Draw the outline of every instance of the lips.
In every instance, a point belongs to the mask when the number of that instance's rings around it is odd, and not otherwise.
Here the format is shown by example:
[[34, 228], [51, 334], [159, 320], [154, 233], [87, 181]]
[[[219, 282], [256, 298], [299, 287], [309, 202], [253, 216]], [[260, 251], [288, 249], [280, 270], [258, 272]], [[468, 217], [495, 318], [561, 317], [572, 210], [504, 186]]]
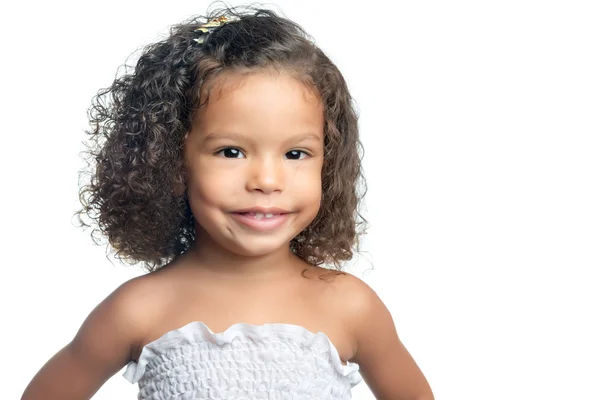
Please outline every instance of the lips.
[[274, 217], [274, 216], [278, 216], [282, 214], [266, 213], [252, 212], [249, 212], [245, 213], [239, 213], [250, 217], [253, 217], [258, 220], [263, 219], [263, 218], [270, 219]]
[[232, 215], [234, 219], [246, 227], [256, 231], [261, 231], [261, 232], [274, 230], [284, 224], [288, 218], [290, 212], [286, 210], [278, 208], [253, 208], [251, 209], [246, 209], [233, 212]]
[[271, 214], [275, 215], [276, 214], [288, 214], [290, 211], [281, 208], [273, 207], [253, 207], [251, 208], [243, 209], [235, 211], [234, 210], [235, 213], [246, 214], [263, 214], [261, 215]]

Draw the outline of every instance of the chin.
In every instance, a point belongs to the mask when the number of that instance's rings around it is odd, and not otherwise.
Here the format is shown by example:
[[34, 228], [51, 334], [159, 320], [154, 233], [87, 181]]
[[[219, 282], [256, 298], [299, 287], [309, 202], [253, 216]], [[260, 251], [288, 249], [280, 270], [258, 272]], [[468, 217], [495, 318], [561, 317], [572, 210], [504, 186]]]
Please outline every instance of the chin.
[[236, 243], [229, 243], [225, 247], [230, 251], [241, 256], [250, 257], [262, 257], [270, 255], [277, 252], [285, 252], [289, 250], [289, 241], [284, 242], [272, 240], [253, 240], [244, 244]]

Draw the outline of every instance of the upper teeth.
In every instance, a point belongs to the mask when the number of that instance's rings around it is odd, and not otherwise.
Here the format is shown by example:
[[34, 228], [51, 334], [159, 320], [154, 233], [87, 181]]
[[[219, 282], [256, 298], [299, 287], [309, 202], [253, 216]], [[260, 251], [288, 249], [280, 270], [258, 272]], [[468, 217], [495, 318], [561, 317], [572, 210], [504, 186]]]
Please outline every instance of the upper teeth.
[[268, 218], [272, 218], [274, 214], [270, 213], [262, 214], [264, 213], [258, 213], [250, 212], [249, 214], [253, 216], [257, 219]]

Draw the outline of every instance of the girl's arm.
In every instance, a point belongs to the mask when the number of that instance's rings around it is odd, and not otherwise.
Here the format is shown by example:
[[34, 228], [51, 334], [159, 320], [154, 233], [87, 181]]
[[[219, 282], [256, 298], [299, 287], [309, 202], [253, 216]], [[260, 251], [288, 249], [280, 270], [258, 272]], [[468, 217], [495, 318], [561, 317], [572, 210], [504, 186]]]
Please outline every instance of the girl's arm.
[[131, 280], [118, 288], [94, 309], [84, 322], [73, 340], [51, 358], [34, 377], [23, 394], [22, 400], [79, 400], [90, 399], [105, 382], [130, 361], [132, 351], [140, 342], [140, 337], [144, 326], [141, 319], [143, 315], [140, 298], [142, 288], [139, 282]]
[[356, 293], [351, 301], [356, 348], [352, 361], [359, 364], [362, 377], [378, 400], [435, 400], [428, 382], [412, 357], [399, 339], [393, 320], [389, 311], [374, 291], [366, 284], [358, 279], [353, 279], [352, 288], [346, 293]]

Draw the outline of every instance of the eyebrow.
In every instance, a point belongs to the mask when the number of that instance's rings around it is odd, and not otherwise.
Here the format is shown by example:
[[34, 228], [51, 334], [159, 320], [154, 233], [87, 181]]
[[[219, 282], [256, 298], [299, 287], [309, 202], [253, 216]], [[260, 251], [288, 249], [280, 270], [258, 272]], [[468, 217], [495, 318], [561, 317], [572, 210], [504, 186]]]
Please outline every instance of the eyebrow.
[[[232, 139], [236, 140], [244, 139], [249, 136], [235, 133], [221, 133], [211, 132], [206, 135], [203, 140], [205, 142], [212, 140], [223, 139]], [[300, 133], [289, 138], [288, 142], [300, 142], [306, 140], [311, 140], [322, 141], [322, 138], [318, 135], [314, 133]]]

